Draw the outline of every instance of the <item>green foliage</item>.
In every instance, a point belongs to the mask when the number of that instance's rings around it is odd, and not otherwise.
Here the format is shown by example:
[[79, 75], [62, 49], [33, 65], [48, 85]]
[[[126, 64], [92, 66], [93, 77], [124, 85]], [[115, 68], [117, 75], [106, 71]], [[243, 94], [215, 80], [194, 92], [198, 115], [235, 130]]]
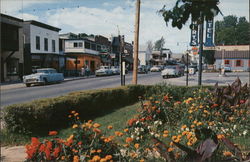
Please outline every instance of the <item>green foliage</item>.
[[179, 29], [181, 29], [191, 16], [192, 20], [198, 22], [198, 24], [203, 23], [204, 17], [206, 20], [210, 20], [220, 12], [219, 8], [218, 7], [219, 0], [177, 0], [177, 1], [173, 9], [169, 10], [166, 10], [165, 6], [158, 12], [161, 13], [164, 18], [165, 22], [168, 23], [171, 19], [172, 21], [172, 27], [176, 27]]
[[135, 102], [138, 100], [138, 96], [142, 96], [146, 91], [147, 87], [145, 86], [135, 85], [137, 86], [130, 86], [115, 88], [97, 90], [87, 91], [82, 91], [71, 93], [67, 95], [53, 98], [36, 100], [28, 103], [22, 104], [17, 104], [9, 106], [4, 108], [3, 113], [3, 117], [6, 124], [6, 128], [11, 132], [22, 133], [26, 134], [35, 133], [46, 133], [52, 129], [56, 130], [67, 126], [68, 121], [67, 114], [73, 109], [78, 111], [81, 115], [81, 119], [86, 120], [103, 115], [109, 113], [115, 109]]
[[205, 58], [204, 62], [207, 64], [211, 64], [209, 65], [214, 64], [215, 60], [214, 56], [215, 52], [214, 50], [204, 50], [203, 53], [204, 58]]
[[165, 40], [162, 36], [161, 39], [160, 39], [155, 42], [154, 49], [160, 51], [163, 47], [165, 43]]
[[224, 18], [222, 21], [216, 21], [215, 26], [215, 41], [216, 45], [245, 45], [250, 44], [249, 33], [250, 35], [250, 23], [248, 22], [247, 21], [245, 17], [241, 17], [239, 18], [235, 16], [231, 15], [225, 17]]

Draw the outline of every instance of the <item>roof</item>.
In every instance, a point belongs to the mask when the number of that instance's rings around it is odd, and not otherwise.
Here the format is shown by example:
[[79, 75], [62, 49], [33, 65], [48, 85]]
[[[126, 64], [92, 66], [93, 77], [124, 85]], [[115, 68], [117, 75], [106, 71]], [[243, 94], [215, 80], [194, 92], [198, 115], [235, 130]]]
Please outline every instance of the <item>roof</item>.
[[[0, 13], [1, 17], [5, 17], [9, 19], [15, 20], [16, 21], [23, 22], [23, 20], [18, 18], [7, 15], [1, 13], [1, 15]], [[1, 19], [0, 18], [0, 20], [1, 20]]]
[[[223, 54], [224, 56], [224, 58], [227, 59], [250, 59], [250, 55], [249, 51], [219, 51], [215, 51], [215, 56], [214, 54], [215, 59], [222, 59]], [[224, 52], [224, 54], [222, 53]]]
[[18, 18], [3, 14], [0, 14], [0, 22], [3, 23], [16, 26], [20, 28], [22, 27], [23, 20]]
[[44, 24], [44, 23], [33, 20], [28, 20], [30, 21], [25, 21], [23, 22], [27, 23], [37, 26], [51, 30], [59, 32], [61, 29], [47, 24]]

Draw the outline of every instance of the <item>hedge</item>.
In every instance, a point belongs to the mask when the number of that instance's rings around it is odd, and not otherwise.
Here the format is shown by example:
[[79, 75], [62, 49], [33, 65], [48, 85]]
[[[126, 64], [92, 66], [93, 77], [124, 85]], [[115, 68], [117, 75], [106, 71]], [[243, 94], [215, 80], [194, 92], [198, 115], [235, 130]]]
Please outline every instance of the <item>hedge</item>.
[[135, 85], [131, 86], [127, 86], [115, 88], [104, 89], [98, 90], [82, 91], [70, 93], [64, 96], [52, 98], [35, 100], [31, 102], [23, 104], [16, 104], [8, 106], [3, 109], [3, 119], [4, 119], [6, 128], [11, 132], [26, 134], [41, 134], [46, 133], [50, 130], [56, 130], [68, 126], [69, 122], [68, 116], [71, 110], [76, 110], [80, 115], [81, 119], [86, 120], [108, 113], [113, 110], [120, 107], [132, 104], [138, 101], [138, 96], [144, 95], [150, 86]]

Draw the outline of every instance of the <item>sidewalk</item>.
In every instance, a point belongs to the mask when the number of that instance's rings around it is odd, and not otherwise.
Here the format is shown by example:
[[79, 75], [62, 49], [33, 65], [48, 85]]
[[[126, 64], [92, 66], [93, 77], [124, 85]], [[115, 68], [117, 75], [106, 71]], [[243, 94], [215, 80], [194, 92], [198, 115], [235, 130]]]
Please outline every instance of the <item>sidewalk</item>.
[[[20, 81], [16, 82], [10, 82], [0, 83], [1, 88], [0, 89], [2, 90], [6, 90], [16, 88], [18, 88], [27, 87]], [[75, 80], [83, 79], [92, 78], [96, 76], [92, 75], [88, 77], [84, 76], [76, 77], [68, 77], [64, 78], [64, 79], [63, 83], [64, 82]]]
[[1, 147], [1, 159], [0, 161], [3, 162], [23, 162], [25, 159], [27, 155], [26, 155], [25, 151], [26, 151], [24, 146], [16, 146], [12, 147]]

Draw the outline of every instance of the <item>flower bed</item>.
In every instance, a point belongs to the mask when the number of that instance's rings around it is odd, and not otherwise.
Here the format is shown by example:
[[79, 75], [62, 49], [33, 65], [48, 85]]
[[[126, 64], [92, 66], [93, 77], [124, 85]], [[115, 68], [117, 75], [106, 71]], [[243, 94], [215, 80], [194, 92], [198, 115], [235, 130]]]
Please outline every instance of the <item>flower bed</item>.
[[[79, 121], [78, 112], [72, 112], [69, 117], [74, 121], [73, 125], [74, 131], [68, 139], [64, 140], [56, 138], [52, 140], [45, 140], [42, 144], [35, 139], [30, 145], [27, 145], [28, 161], [35, 161], [48, 160], [49, 155], [53, 160], [76, 161], [141, 161], [203, 161], [207, 160], [216, 161], [240, 161], [249, 159], [250, 144], [240, 145], [234, 144], [231, 140], [237, 137], [244, 140], [248, 141], [250, 137], [249, 133], [250, 127], [248, 123], [250, 123], [250, 88], [246, 85], [242, 86], [240, 80], [236, 80], [231, 86], [225, 87], [218, 87], [217, 85], [211, 90], [204, 88], [193, 90], [190, 98], [190, 94], [182, 98], [172, 95], [171, 91], [167, 92], [163, 90], [157, 95], [153, 95], [145, 99], [140, 96], [141, 107], [138, 113], [131, 119], [127, 123], [127, 127], [122, 130], [115, 131], [114, 135], [106, 136], [105, 133], [112, 129], [112, 125], [106, 128], [100, 129], [100, 124], [89, 121], [83, 124]], [[47, 152], [43, 148], [41, 153], [39, 146], [46, 144]], [[50, 132], [54, 136], [57, 132]]]

